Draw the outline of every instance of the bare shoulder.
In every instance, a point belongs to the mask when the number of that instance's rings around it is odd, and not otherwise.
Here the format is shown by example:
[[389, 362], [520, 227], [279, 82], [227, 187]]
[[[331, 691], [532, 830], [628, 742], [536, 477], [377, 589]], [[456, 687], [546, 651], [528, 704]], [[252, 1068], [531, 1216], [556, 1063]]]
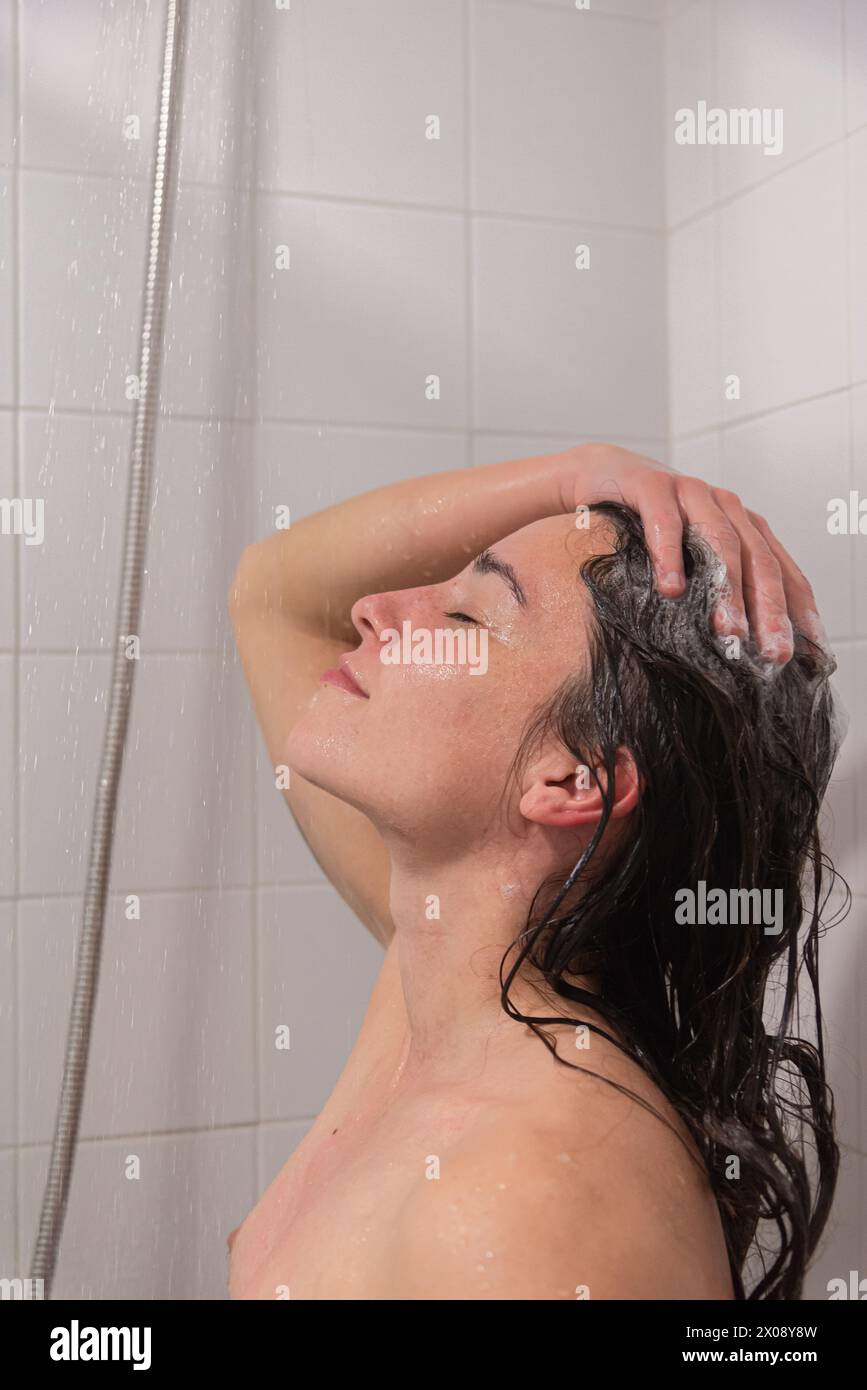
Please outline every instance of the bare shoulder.
[[[655, 1116], [601, 1081], [573, 1073], [572, 1112], [553, 1114], [546, 1104], [484, 1118], [438, 1164], [436, 1155], [428, 1156], [428, 1178], [416, 1186], [401, 1212], [395, 1235], [403, 1297], [437, 1299], [731, 1299], [733, 1294], [719, 1214], [707, 1180], [677, 1136]], [[561, 1102], [568, 1095], [557, 1085]], [[624, 1072], [614, 1061], [609, 1070]]]

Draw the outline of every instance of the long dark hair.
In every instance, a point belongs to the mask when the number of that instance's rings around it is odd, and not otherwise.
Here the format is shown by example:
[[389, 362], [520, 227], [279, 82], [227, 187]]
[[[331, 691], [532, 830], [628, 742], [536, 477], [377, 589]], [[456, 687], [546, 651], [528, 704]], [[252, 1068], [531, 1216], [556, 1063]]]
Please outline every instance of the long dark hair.
[[[566, 1021], [601, 1033], [643, 1067], [686, 1125], [702, 1158], [719, 1207], [736, 1298], [799, 1299], [807, 1267], [829, 1214], [839, 1166], [832, 1094], [826, 1080], [818, 974], [818, 942], [835, 870], [820, 846], [817, 818], [839, 745], [830, 678], [835, 662], [797, 631], [793, 660], [773, 672], [748, 639], [736, 654], [711, 632], [710, 614], [719, 594], [719, 565], [708, 545], [688, 531], [683, 542], [687, 593], [675, 601], [658, 595], [640, 518], [622, 503], [599, 503], [589, 509], [606, 517], [614, 532], [613, 551], [585, 560], [579, 574], [593, 602], [588, 673], [567, 679], [553, 700], [531, 718], [512, 770], [514, 775], [538, 740], [553, 732], [583, 766], [602, 769], [603, 815], [589, 845], [569, 875], [547, 880], [536, 894], [526, 928], [500, 963], [501, 1004], [510, 1016], [532, 1027], [562, 1064], [554, 1039], [539, 1026]], [[709, 890], [782, 890], [782, 926], [777, 934], [766, 933], [761, 921], [733, 926], [677, 924], [675, 895], [703, 881]], [[591, 1008], [618, 1030], [627, 1047], [585, 1020], [525, 1016], [509, 1001], [509, 986], [526, 959], [557, 995]], [[627, 836], [597, 855], [609, 817], [617, 748], [627, 747], [635, 759], [643, 789]], [[814, 999], [815, 1043], [799, 1036], [804, 973]], [[590, 973], [599, 981], [599, 994], [579, 989], [563, 977]], [[769, 983], [779, 988], [775, 1020], [768, 1028]], [[747, 1294], [744, 1266], [756, 1266], [752, 1290]], [[739, 1178], [731, 1181], [731, 1157], [738, 1161]], [[516, 947], [519, 955], [505, 975], [506, 962]], [[643, 1105], [632, 1091], [608, 1081]]]

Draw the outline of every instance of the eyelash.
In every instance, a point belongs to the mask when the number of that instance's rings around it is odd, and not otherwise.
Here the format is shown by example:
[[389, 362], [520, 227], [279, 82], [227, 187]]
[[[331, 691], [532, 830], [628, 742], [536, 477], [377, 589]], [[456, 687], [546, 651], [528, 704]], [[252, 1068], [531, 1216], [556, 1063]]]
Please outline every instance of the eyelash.
[[473, 625], [480, 626], [479, 621], [459, 611], [457, 612], [446, 612], [444, 616], [473, 624]]

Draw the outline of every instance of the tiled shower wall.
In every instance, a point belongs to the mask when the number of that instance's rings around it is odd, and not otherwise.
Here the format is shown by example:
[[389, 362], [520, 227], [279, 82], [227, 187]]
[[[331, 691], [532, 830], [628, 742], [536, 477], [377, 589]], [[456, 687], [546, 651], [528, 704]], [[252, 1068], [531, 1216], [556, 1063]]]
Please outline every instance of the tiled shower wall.
[[[226, 1232], [243, 1218], [323, 1104], [356, 1034], [382, 952], [323, 879], [272, 784], [233, 649], [224, 600], [242, 545], [272, 528], [275, 506], [288, 504], [294, 517], [396, 478], [606, 438], [663, 458], [668, 449], [665, 245], [718, 226], [750, 189], [707, 190], [708, 166], [666, 169], [666, 80], [690, 84], [704, 0], [665, 11], [652, 0], [597, 0], [583, 13], [565, 0], [298, 0], [194, 0], [190, 20], [142, 645], [125, 766], [86, 1104], [55, 1296], [224, 1297]], [[123, 519], [164, 8], [158, 0], [0, 1], [0, 495], [45, 497], [46, 536], [42, 547], [0, 537], [0, 890], [0, 1270], [27, 1274], [53, 1127], [110, 664]], [[716, 466], [736, 428], [781, 425], [791, 398], [773, 393], [809, 378], [813, 350], [788, 322], [782, 340], [795, 365], [771, 369], [741, 313], [762, 298], [743, 282], [727, 319], [744, 379], [759, 375], [763, 411], [723, 417], [713, 362], [702, 379], [705, 268], [695, 252], [672, 261], [670, 343], [673, 462], [690, 472]], [[852, 1050], [852, 952], [837, 955], [840, 1048]], [[743, 481], [744, 494], [776, 520], [781, 508], [755, 494], [775, 481], [764, 451]], [[799, 476], [817, 486], [800, 427], [786, 519], [797, 523]], [[841, 565], [825, 551], [823, 611], [834, 623]], [[840, 792], [854, 856], [854, 762]], [[808, 164], [785, 153], [765, 191]], [[292, 1052], [274, 1050], [274, 1029], [291, 1023]], [[592, 273], [575, 271], [576, 245], [590, 245]], [[854, 626], [840, 653], [854, 683]], [[846, 379], [798, 394], [848, 394]], [[793, 313], [787, 283], [767, 303]], [[820, 222], [812, 193], [796, 221]], [[836, 442], [824, 440], [823, 467], [839, 461]], [[442, 382], [438, 401], [424, 394], [431, 373]], [[825, 324], [810, 296], [805, 323]], [[779, 275], [772, 229], [764, 253]], [[854, 567], [845, 611], [855, 621]], [[762, 340], [776, 361], [773, 324]]]
[[[675, 467], [737, 491], [751, 508], [764, 515], [811, 580], [838, 662], [836, 683], [851, 722], [826, 809], [827, 848], [856, 896], [848, 919], [830, 928], [820, 948], [821, 979], [830, 1035], [830, 1078], [838, 1097], [843, 1160], [839, 1192], [823, 1252], [808, 1279], [807, 1296], [827, 1297], [827, 1281], [867, 1267], [867, 1120], [863, 1099], [864, 1010], [867, 1003], [867, 893], [864, 696], [867, 691], [867, 536], [828, 534], [828, 502], [856, 491], [867, 496], [867, 7], [862, 0], [677, 0], [669, 6], [665, 37], [665, 110], [671, 129], [680, 108], [783, 108], [783, 150], [776, 156], [753, 146], [681, 146], [666, 140], [671, 461]], [[739, 396], [725, 388], [733, 376], [739, 379]]]

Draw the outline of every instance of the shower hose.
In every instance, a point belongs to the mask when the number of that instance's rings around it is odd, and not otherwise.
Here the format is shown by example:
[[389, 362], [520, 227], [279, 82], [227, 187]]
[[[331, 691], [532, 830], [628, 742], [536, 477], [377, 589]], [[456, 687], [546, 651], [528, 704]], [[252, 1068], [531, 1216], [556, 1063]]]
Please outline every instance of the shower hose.
[[152, 181], [150, 230], [141, 321], [138, 385], [129, 469], [122, 571], [116, 618], [111, 685], [94, 806], [80, 940], [76, 959], [64, 1065], [52, 1146], [31, 1270], [31, 1281], [42, 1281], [41, 1297], [50, 1297], [71, 1180], [86, 1078], [93, 1014], [97, 991], [107, 890], [111, 866], [118, 788], [122, 768], [136, 661], [127, 657], [128, 637], [138, 633], [149, 514], [170, 234], [170, 218], [184, 42], [184, 0], [167, 0], [164, 50], [160, 88], [157, 137]]

